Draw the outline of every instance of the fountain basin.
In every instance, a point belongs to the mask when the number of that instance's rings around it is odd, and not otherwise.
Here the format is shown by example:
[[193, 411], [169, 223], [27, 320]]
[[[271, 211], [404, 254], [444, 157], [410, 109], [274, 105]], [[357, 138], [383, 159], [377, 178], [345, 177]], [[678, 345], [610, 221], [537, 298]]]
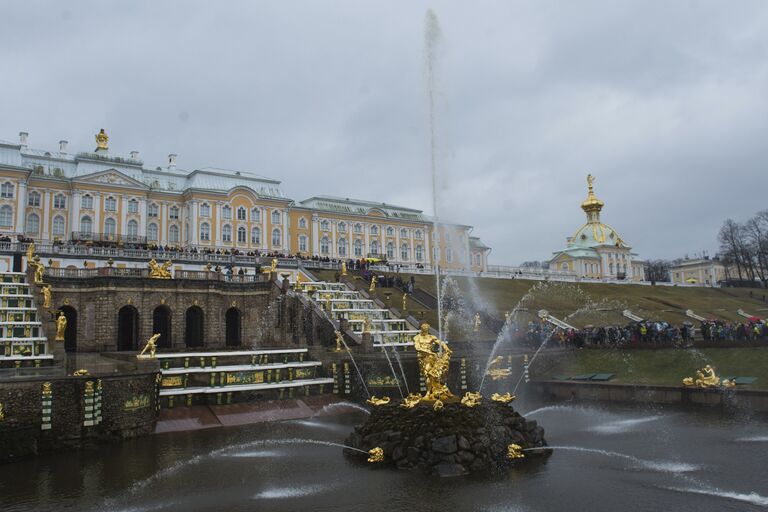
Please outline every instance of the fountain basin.
[[[506, 471], [510, 468], [551, 453], [544, 438], [544, 430], [534, 421], [527, 421], [509, 405], [485, 399], [476, 407], [468, 407], [456, 401], [445, 403], [441, 410], [435, 411], [432, 402], [422, 402], [412, 409], [404, 409], [394, 402], [374, 408], [366, 422], [355, 428], [344, 444], [365, 451], [378, 447], [384, 450], [384, 461], [376, 466], [385, 466], [401, 469], [415, 469], [440, 476], [458, 476], [474, 473], [493, 473]], [[519, 445], [523, 450], [537, 448], [542, 449], [525, 452], [525, 457], [520, 459], [509, 459], [507, 455], [509, 444]], [[364, 459], [359, 452], [348, 450], [345, 454], [354, 459]]]

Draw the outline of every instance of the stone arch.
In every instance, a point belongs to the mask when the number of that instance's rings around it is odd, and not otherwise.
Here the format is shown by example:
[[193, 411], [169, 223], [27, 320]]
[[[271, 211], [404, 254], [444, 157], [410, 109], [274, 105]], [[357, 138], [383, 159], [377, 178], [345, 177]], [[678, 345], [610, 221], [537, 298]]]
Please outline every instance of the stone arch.
[[77, 311], [73, 306], [65, 305], [59, 308], [64, 314], [67, 320], [67, 324], [64, 335], [64, 347], [66, 352], [77, 352], [77, 318], [78, 316]]
[[117, 351], [135, 351], [139, 349], [139, 314], [137, 309], [131, 305], [125, 305], [118, 311], [117, 346]]
[[172, 314], [170, 308], [165, 305], [158, 305], [153, 312], [153, 323], [152, 334], [160, 334], [157, 344], [157, 348], [170, 348], [172, 345]]
[[240, 310], [235, 307], [230, 307], [225, 314], [225, 334], [226, 338], [225, 342], [226, 346], [233, 346], [231, 347], [241, 346], [242, 342], [241, 314]]
[[204, 314], [202, 309], [198, 306], [191, 306], [186, 310], [185, 317], [185, 343], [188, 348], [204, 346]]

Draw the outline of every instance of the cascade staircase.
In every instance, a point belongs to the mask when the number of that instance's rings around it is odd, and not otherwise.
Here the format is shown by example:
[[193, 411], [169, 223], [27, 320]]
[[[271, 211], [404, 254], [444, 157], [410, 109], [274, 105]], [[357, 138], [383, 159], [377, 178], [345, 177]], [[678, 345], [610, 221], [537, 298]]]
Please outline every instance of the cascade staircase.
[[39, 367], [52, 364], [55, 357], [50, 352], [47, 339], [43, 333], [42, 324], [36, 304], [25, 273], [17, 272], [5, 272], [0, 274], [0, 368]]

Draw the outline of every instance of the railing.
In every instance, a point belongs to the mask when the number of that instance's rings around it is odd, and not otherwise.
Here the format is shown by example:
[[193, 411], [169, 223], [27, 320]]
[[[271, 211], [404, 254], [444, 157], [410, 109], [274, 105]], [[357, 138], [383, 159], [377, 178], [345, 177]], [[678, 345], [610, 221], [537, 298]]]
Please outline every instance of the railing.
[[82, 278], [105, 277], [121, 277], [144, 278], [149, 278], [149, 269], [139, 268], [97, 267], [99, 268], [49, 268], [45, 269], [45, 275], [55, 278]]
[[246, 283], [265, 282], [269, 280], [268, 274], [228, 274], [219, 272], [211, 271], [177, 270], [174, 274], [174, 279], [189, 280], [218, 281], [222, 282], [239, 283]]
[[82, 232], [75, 231], [71, 233], [71, 240], [76, 241], [85, 241], [104, 242], [128, 244], [143, 244], [147, 243], [147, 236], [126, 235], [111, 233], [104, 233]]

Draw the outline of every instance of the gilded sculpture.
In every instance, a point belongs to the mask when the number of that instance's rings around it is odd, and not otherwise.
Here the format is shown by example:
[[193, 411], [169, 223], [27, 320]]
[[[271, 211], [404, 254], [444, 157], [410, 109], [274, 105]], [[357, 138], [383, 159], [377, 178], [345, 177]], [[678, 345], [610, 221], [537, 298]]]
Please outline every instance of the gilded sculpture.
[[524, 456], [521, 445], [514, 444], [510, 444], [507, 448], [507, 459], [518, 459], [526, 457]]
[[[144, 348], [137, 356], [137, 358], [144, 359], [154, 359], [155, 357], [157, 346], [157, 341], [161, 335], [160, 333], [155, 333], [148, 339]], [[144, 354], [149, 350], [149, 356]]]
[[88, 370], [86, 369], [80, 369], [72, 373], [73, 376], [89, 376], [90, 374]]
[[367, 403], [372, 405], [376, 407], [389, 404], [391, 400], [388, 396], [382, 398], [378, 398], [374, 396], [371, 396], [367, 401]]
[[59, 315], [56, 320], [56, 332], [55, 341], [65, 341], [65, 333], [67, 326], [68, 321], [63, 311], [59, 311]]
[[383, 449], [379, 447], [375, 447], [368, 451], [369, 457], [367, 460], [368, 462], [373, 463], [382, 462], [384, 459], [384, 453]]
[[504, 360], [502, 356], [498, 356], [490, 362], [486, 375], [490, 376], [494, 380], [501, 380], [506, 378], [511, 375], [511, 370], [506, 367], [498, 367], [496, 366], [502, 364]]
[[369, 289], [369, 292], [372, 293], [375, 291], [377, 284], [377, 278], [374, 274], [371, 278]]
[[271, 261], [270, 270], [272, 273], [276, 272], [278, 264], [278, 260], [277, 258], [273, 258]]
[[491, 396], [491, 399], [498, 402], [503, 403], [508, 403], [516, 399], [516, 396], [512, 394], [508, 392], [502, 395], [497, 393], [493, 393]]
[[407, 312], [408, 306], [408, 294], [406, 293], [403, 294], [402, 303], [402, 310], [403, 312]]
[[0, 403], [0, 422], [5, 420], [5, 414], [4, 407], [2, 403]]
[[363, 333], [370, 333], [372, 330], [372, 324], [370, 319], [367, 315], [363, 320]]
[[101, 149], [105, 150], [108, 149], [108, 142], [109, 138], [104, 129], [102, 128], [99, 133], [95, 135], [95, 139], [97, 143], [97, 151]]
[[172, 264], [171, 260], [168, 260], [164, 263], [162, 265], [158, 264], [154, 257], [148, 263], [150, 274], [149, 278], [156, 279], [171, 279], [171, 274], [169, 270]]
[[33, 264], [35, 251], [35, 245], [34, 243], [30, 243], [27, 247], [26, 256], [28, 264], [31, 265]]
[[42, 288], [43, 297], [44, 299], [42, 307], [46, 309], [50, 308], [51, 306], [51, 300], [52, 296], [51, 287], [50, 285], [47, 285]]
[[711, 365], [707, 365], [696, 372], [697, 377], [695, 379], [692, 377], [687, 377], [682, 381], [683, 385], [690, 387], [708, 388], [712, 388], [721, 386], [730, 388], [736, 386], [735, 381], [726, 379], [721, 381], [720, 377], [717, 376], [714, 369]]
[[302, 275], [300, 271], [299, 272], [298, 270], [295, 285], [296, 283], [296, 288], [301, 288], [303, 281]]
[[473, 407], [477, 406], [480, 402], [482, 398], [479, 392], [474, 393], [470, 392], [466, 392], [463, 398], [461, 399], [461, 403], [467, 407]]
[[39, 285], [43, 283], [43, 275], [45, 270], [45, 266], [40, 260], [39, 256], [35, 256], [34, 260], [35, 270], [34, 282]]
[[426, 381], [426, 391], [422, 399], [427, 400], [445, 400], [454, 396], [450, 391], [445, 383], [449, 367], [452, 352], [446, 343], [429, 333], [430, 325], [425, 322], [420, 325], [420, 332], [412, 338], [417, 353], [420, 371]]
[[347, 267], [346, 262], [342, 262], [341, 265], [341, 276], [346, 276], [347, 274]]
[[342, 350], [343, 340], [343, 335], [340, 330], [336, 330], [335, 332], [334, 330], [336, 346], [336, 351], [339, 352]]
[[407, 409], [411, 409], [420, 403], [421, 397], [419, 394], [411, 393], [406, 397], [405, 397], [400, 405], [401, 408]]

